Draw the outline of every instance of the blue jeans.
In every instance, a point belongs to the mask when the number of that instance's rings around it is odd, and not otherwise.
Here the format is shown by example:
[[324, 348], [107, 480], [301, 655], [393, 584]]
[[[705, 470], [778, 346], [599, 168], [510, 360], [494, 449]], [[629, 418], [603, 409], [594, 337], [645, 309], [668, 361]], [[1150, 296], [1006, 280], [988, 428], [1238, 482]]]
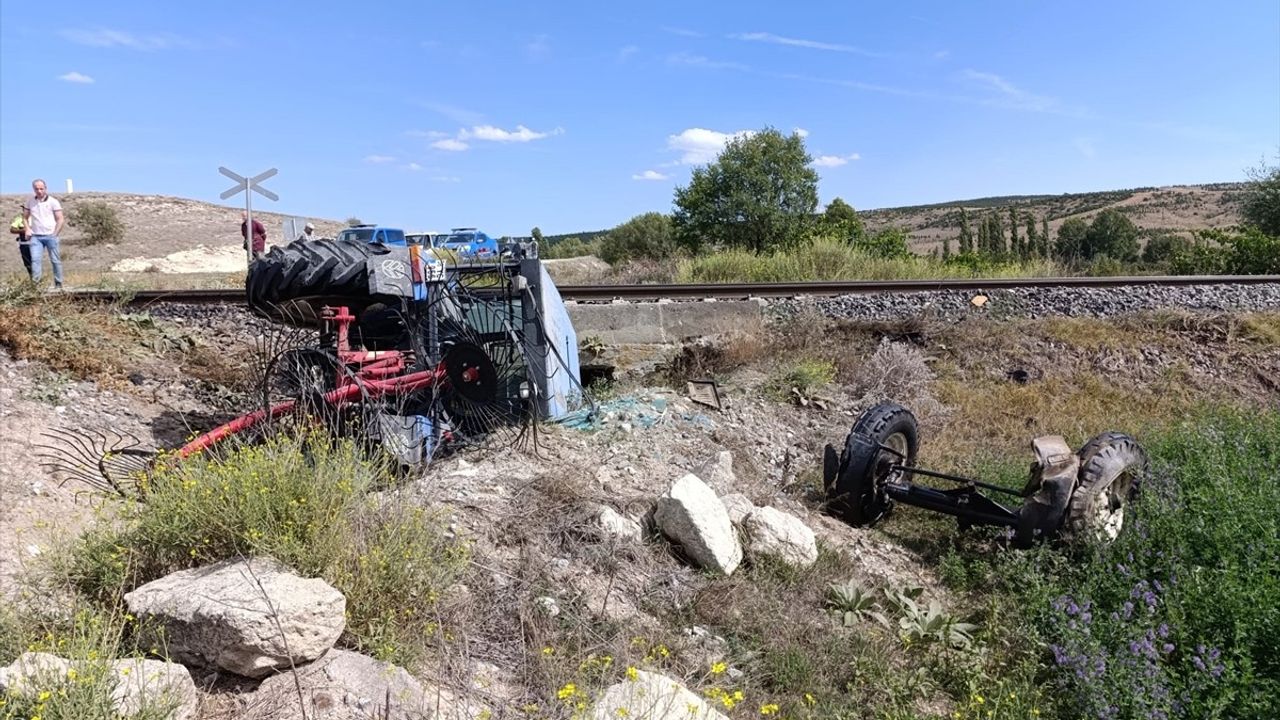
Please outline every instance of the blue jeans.
[[33, 235], [29, 241], [29, 245], [31, 256], [31, 277], [34, 282], [39, 283], [43, 274], [43, 255], [46, 250], [49, 255], [53, 271], [55, 285], [60, 288], [63, 283], [63, 277], [62, 266], [59, 252], [60, 248], [59, 238], [55, 235]]

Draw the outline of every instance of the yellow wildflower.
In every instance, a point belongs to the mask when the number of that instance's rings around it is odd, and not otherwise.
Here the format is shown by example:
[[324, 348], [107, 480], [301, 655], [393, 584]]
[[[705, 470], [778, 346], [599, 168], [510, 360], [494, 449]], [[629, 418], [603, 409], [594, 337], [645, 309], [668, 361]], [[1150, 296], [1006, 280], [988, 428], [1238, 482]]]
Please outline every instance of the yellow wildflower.
[[760, 713], [763, 715], [770, 715], [775, 714], [780, 711], [780, 706], [775, 703], [768, 703], [760, 705]]
[[715, 662], [711, 667], [711, 674], [720, 674], [724, 673], [727, 669], [727, 664], [724, 662]]

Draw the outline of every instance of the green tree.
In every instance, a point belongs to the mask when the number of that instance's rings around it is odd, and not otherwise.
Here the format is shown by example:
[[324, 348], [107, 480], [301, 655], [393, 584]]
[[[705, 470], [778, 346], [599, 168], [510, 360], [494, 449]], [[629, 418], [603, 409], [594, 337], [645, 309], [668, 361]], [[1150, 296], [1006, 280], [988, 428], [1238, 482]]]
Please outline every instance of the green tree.
[[1280, 165], [1269, 167], [1264, 163], [1247, 172], [1251, 181], [1245, 191], [1241, 211], [1245, 224], [1256, 227], [1265, 235], [1280, 237]]
[[1082, 256], [1089, 259], [1101, 256], [1106, 256], [1119, 261], [1135, 261], [1138, 257], [1138, 227], [1125, 215], [1115, 208], [1102, 211], [1094, 219], [1089, 228], [1082, 250]]
[[673, 219], [679, 243], [695, 253], [705, 245], [741, 248], [759, 253], [777, 248], [797, 245], [807, 238], [817, 204], [817, 174], [810, 166], [811, 158], [799, 133], [786, 136], [771, 127], [759, 132], [731, 140], [714, 162], [694, 170], [690, 183], [675, 190]]
[[634, 217], [609, 232], [600, 243], [600, 254], [602, 259], [613, 265], [636, 259], [663, 259], [673, 256], [677, 249], [671, 216], [658, 212], [648, 212]]
[[1052, 245], [1048, 222], [1047, 214], [1041, 218], [1041, 227], [1040, 242], [1041, 240], [1040, 253], [1041, 257], [1048, 258], [1052, 255]]
[[1010, 205], [1009, 210], [1010, 242], [1009, 243], [1009, 251], [1012, 256], [1021, 258], [1023, 254], [1022, 241], [1018, 231], [1019, 227], [1018, 217], [1016, 209]]
[[1089, 233], [1091, 227], [1082, 218], [1074, 217], [1065, 221], [1059, 228], [1054, 253], [1059, 259], [1069, 262], [1076, 262], [1083, 258], [1086, 241], [1086, 237]]
[[355, 216], [350, 216], [344, 221], [348, 227], [353, 227], [358, 226], [364, 224], [362, 220]]
[[847, 242], [853, 242], [862, 237], [864, 233], [862, 221], [853, 207], [837, 196], [828, 204], [819, 221], [819, 230], [823, 233]]
[[1142, 261], [1154, 265], [1165, 265], [1172, 262], [1179, 255], [1188, 252], [1192, 245], [1191, 241], [1182, 236], [1170, 231], [1162, 231], [1153, 234], [1149, 237], [1142, 253]]
[[911, 256], [908, 244], [908, 233], [902, 228], [890, 226], [871, 236], [865, 236], [854, 243], [856, 247], [875, 257], [889, 259], [906, 258]]
[[540, 247], [543, 243], [543, 234], [539, 227], [536, 226], [532, 228], [531, 233], [532, 238]]
[[1026, 232], [1026, 237], [1023, 249], [1022, 260], [1028, 260], [1039, 254], [1040, 243], [1037, 233], [1035, 219], [1029, 212], [1024, 217]]
[[973, 234], [970, 228], [967, 210], [963, 206], [960, 209], [960, 221], [959, 252], [962, 254], [971, 254], [974, 250], [974, 239]]
[[951, 243], [951, 239], [949, 235], [944, 235], [942, 240], [941, 255], [943, 261], [946, 261], [950, 259], [952, 255]]

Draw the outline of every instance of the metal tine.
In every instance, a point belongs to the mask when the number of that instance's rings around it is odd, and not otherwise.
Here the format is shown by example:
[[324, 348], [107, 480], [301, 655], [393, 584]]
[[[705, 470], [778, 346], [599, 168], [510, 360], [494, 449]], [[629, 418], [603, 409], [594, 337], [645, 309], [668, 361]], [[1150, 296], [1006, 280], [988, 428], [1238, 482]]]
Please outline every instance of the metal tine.
[[[64, 488], [67, 482], [74, 480], [96, 491], [128, 497], [129, 492], [114, 474], [120, 474], [127, 477], [147, 470], [156, 452], [145, 448], [137, 436], [114, 429], [88, 429], [75, 433], [41, 433], [52, 443], [35, 445], [41, 452], [36, 455], [41, 461], [40, 466], [55, 476], [63, 476], [57, 485]], [[136, 480], [133, 489], [135, 493], [140, 489]]]

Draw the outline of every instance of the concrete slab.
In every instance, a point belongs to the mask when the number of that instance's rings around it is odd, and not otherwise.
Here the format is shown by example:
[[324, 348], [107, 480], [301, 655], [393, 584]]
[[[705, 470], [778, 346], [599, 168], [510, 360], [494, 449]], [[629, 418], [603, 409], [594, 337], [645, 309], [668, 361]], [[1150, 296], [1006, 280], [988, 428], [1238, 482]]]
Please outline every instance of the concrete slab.
[[579, 339], [596, 336], [605, 344], [675, 344], [692, 337], [728, 333], [751, 333], [763, 330], [765, 302], [757, 300], [740, 301], [649, 303], [573, 304], [566, 306]]

